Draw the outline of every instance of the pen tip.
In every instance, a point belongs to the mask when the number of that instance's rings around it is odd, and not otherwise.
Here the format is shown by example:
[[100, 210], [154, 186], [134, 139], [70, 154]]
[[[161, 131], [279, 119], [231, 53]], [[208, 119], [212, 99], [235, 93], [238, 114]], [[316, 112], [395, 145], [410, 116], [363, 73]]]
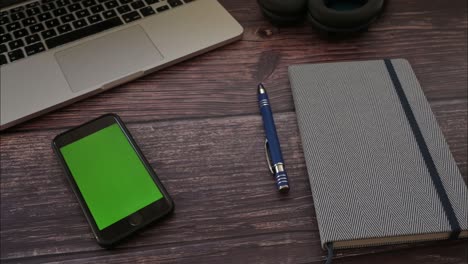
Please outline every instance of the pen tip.
[[264, 86], [263, 87], [263, 83], [259, 83], [258, 86], [258, 90], [257, 90], [259, 94], [263, 94], [266, 93], [266, 90]]

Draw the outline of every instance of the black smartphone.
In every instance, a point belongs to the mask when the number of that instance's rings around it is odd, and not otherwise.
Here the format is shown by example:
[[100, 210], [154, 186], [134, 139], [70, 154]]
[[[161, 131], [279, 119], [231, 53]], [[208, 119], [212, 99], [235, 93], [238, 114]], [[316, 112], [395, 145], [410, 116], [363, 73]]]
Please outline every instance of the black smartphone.
[[104, 247], [108, 248], [152, 222], [165, 216], [173, 211], [174, 205], [172, 200], [120, 118], [114, 114], [107, 114], [57, 136], [53, 141], [52, 145], [65, 171], [66, 175], [99, 244]]

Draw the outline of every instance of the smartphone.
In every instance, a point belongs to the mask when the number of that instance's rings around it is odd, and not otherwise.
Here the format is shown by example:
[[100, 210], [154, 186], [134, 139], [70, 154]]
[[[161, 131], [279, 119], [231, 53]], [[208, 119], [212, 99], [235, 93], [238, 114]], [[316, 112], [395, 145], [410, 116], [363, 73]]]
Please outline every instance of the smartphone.
[[103, 247], [108, 248], [151, 223], [167, 215], [173, 211], [175, 205], [169, 195], [120, 118], [114, 114], [107, 114], [57, 136], [53, 141], [52, 146], [59, 159], [73, 190], [99, 244]]

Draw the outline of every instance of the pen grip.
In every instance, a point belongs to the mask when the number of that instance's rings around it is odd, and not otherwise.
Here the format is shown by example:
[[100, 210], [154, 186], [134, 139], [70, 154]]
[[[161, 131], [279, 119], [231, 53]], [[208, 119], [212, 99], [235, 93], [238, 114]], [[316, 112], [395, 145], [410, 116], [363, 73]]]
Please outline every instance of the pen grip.
[[271, 160], [273, 165], [280, 162], [282, 163], [283, 159], [280, 147], [280, 145], [272, 112], [268, 101], [268, 97], [265, 95], [260, 95], [259, 97], [260, 107], [260, 111], [262, 115], [263, 122], [266, 138], [268, 140], [268, 144], [270, 151]]

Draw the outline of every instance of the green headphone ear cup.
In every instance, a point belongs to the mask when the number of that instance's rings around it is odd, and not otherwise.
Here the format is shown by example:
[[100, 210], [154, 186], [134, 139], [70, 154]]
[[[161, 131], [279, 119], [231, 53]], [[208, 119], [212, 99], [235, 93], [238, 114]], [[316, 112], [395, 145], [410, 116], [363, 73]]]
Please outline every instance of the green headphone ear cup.
[[304, 19], [305, 13], [303, 15], [299, 16], [291, 16], [279, 15], [272, 12], [266, 9], [262, 9], [262, 12], [265, 17], [271, 22], [276, 25], [289, 25], [296, 24], [300, 22]]
[[307, 8], [307, 0], [257, 0], [262, 10], [262, 12], [272, 23], [277, 24], [292, 24], [297, 23], [303, 20], [306, 14]]
[[383, 10], [385, 1], [383, 0], [363, 0], [364, 4], [360, 7], [350, 10], [336, 10], [328, 7], [327, 4], [330, 1], [320, 0], [308, 0], [308, 20], [312, 22], [316, 26], [323, 30], [331, 32], [347, 32], [358, 31], [367, 28], [369, 24], [373, 22]]

